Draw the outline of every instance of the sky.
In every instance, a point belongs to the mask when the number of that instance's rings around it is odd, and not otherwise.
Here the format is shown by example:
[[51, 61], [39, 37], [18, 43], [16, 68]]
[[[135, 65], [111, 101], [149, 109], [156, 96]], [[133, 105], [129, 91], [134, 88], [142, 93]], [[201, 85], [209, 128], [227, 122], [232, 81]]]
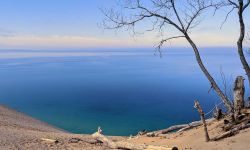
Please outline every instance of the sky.
[[[156, 33], [147, 33], [134, 36], [123, 30], [116, 31], [112, 30], [106, 30], [100, 25], [104, 17], [100, 9], [103, 8], [116, 8], [117, 0], [2, 0], [0, 3], [0, 49], [77, 49], [86, 48], [119, 47], [153, 47], [160, 39]], [[221, 30], [220, 26], [225, 16], [227, 10], [222, 10], [215, 16], [211, 15], [207, 15], [202, 19], [202, 23], [193, 31], [191, 35], [196, 43], [200, 46], [210, 47], [215, 46], [234, 46], [238, 37], [238, 30], [239, 30], [236, 13], [235, 11], [231, 16]], [[185, 40], [177, 40], [167, 44], [171, 46], [189, 46]], [[249, 29], [249, 25], [250, 15], [245, 15], [246, 24]], [[249, 14], [249, 10], [245, 14]]]

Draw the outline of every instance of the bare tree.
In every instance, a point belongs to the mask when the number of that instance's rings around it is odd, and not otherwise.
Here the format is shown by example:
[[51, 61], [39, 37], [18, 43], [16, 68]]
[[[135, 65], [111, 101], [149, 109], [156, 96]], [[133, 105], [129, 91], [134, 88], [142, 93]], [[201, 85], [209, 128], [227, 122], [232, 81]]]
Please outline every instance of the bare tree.
[[231, 102], [228, 98], [222, 91], [214, 79], [208, 71], [204, 65], [200, 56], [199, 50], [198, 48], [190, 36], [190, 30], [197, 26], [200, 22], [200, 18], [203, 13], [209, 8], [213, 8], [217, 9], [218, 5], [214, 4], [211, 0], [152, 0], [145, 1], [139, 0], [123, 0], [123, 6], [124, 10], [118, 11], [113, 10], [115, 9], [103, 10], [105, 17], [103, 24], [105, 28], [112, 29], [118, 29], [122, 28], [131, 29], [135, 33], [135, 27], [140, 23], [144, 23], [144, 21], [151, 21], [152, 25], [150, 29], [144, 31], [159, 31], [161, 32], [168, 28], [175, 29], [177, 35], [175, 36], [164, 38], [161, 40], [157, 46], [159, 50], [163, 45], [167, 41], [179, 38], [185, 38], [192, 48], [196, 57], [197, 62], [200, 68], [211, 84], [211, 88], [213, 88], [221, 99], [229, 112], [233, 111]]
[[250, 68], [248, 63], [245, 57], [243, 47], [243, 40], [244, 42], [246, 32], [244, 19], [243, 15], [247, 7], [248, 8], [250, 5], [250, 0], [225, 0], [223, 1], [224, 5], [232, 7], [231, 8], [231, 9], [226, 16], [225, 22], [226, 21], [230, 13], [231, 13], [236, 9], [238, 13], [239, 22], [240, 28], [240, 34], [239, 38], [237, 42], [238, 53], [242, 64], [248, 78], [249, 84], [250, 87]]

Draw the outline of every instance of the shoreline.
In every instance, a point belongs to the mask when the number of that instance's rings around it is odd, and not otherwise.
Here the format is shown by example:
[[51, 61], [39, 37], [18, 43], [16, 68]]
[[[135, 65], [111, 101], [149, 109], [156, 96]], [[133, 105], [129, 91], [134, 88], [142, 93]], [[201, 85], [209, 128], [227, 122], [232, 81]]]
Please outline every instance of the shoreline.
[[[31, 117], [21, 112], [19, 112], [11, 108], [1, 105], [0, 106], [0, 149], [3, 150], [15, 149], [26, 150], [30, 150], [37, 149], [35, 150], [53, 149], [57, 150], [58, 149], [77, 149], [82, 150], [80, 149], [87, 150], [102, 150], [104, 147], [100, 145], [94, 145], [84, 142], [85, 141], [91, 139], [91, 135], [77, 134], [73, 134], [53, 126]], [[44, 139], [54, 139], [60, 142], [55, 143], [42, 140]], [[73, 138], [83, 140], [76, 143], [72, 143], [70, 142]], [[116, 140], [123, 139], [122, 137], [112, 137]]]
[[60, 132], [69, 133], [71, 133], [67, 131], [58, 127], [57, 127], [45, 122], [30, 116], [22, 112], [9, 107], [10, 106], [0, 104], [0, 113], [1, 111], [0, 115], [3, 116], [5, 116], [1, 113], [5, 111], [2, 110], [5, 110], [7, 112], [11, 112], [14, 116], [15, 114], [17, 118], [18, 116], [26, 119], [30, 121], [31, 122], [36, 122], [37, 124], [41, 124], [41, 126], [43, 126], [47, 128], [52, 129], [58, 132], [58, 131]]
[[[100, 145], [92, 144], [87, 141], [94, 138], [90, 135], [84, 134], [73, 134], [33, 118], [23, 113], [14, 110], [8, 107], [0, 105], [0, 150], [11, 149], [26, 149], [24, 150], [35, 149], [39, 150], [46, 149], [58, 149], [95, 150], [108, 149], [104, 145]], [[205, 142], [204, 137], [203, 127], [199, 126], [184, 132], [176, 133], [170, 133], [165, 135], [161, 137], [155, 137], [139, 136], [131, 138], [125, 137], [111, 136], [107, 136], [114, 141], [124, 141], [128, 143], [135, 144], [144, 144], [158, 146], [177, 147], [180, 149], [205, 150], [222, 150], [233, 149], [244, 150], [250, 146], [250, 129], [246, 129], [239, 132], [241, 133], [231, 137], [227, 138], [217, 142]], [[211, 136], [215, 136], [217, 134], [222, 132], [219, 127], [222, 121], [213, 121], [208, 124], [208, 129]], [[53, 140], [57, 141], [56, 144]], [[78, 141], [74, 140], [78, 139]]]

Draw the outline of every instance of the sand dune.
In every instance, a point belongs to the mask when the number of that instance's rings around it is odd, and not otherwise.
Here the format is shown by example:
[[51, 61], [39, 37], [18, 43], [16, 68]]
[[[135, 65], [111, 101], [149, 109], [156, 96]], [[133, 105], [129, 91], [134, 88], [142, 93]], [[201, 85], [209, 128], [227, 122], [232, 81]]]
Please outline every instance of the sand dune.
[[[83, 140], [91, 137], [87, 135], [80, 135], [72, 134], [68, 133], [37, 120], [30, 117], [24, 114], [15, 111], [4, 106], [0, 106], [0, 150], [10, 149], [17, 150], [15, 149], [26, 150], [38, 150], [55, 149], [61, 150], [65, 149], [88, 150], [94, 150], [105, 149], [101, 146], [88, 144], [82, 141], [75, 143], [70, 143], [70, 139], [74, 138], [78, 138]], [[58, 143], [52, 143], [41, 140], [42, 138], [53, 139], [58, 140]]]
[[[107, 149], [106, 147], [99, 145], [93, 145], [86, 142], [87, 140], [91, 139], [91, 135], [80, 135], [68, 133], [62, 130], [56, 128], [40, 121], [32, 118], [22, 113], [17, 112], [4, 106], [0, 106], [0, 149], [3, 150], [7, 149], [34, 150], [34, 149], [39, 150], [53, 149], [58, 150], [70, 149], [71, 150], [96, 150]], [[243, 130], [240, 134], [223, 140], [218, 142], [210, 142], [206, 143], [204, 138], [203, 127], [197, 127], [197, 128], [181, 133], [175, 133], [169, 134], [165, 137], [142, 137], [130, 139], [121, 137], [112, 137], [113, 140], [122, 140], [127, 139], [126, 141], [137, 144], [145, 144], [161, 146], [167, 146], [172, 147], [176, 146], [180, 149], [187, 150], [245, 150], [250, 149], [250, 129]], [[215, 136], [222, 132], [219, 127], [220, 123], [215, 121], [209, 124], [208, 128], [211, 137]], [[50, 139], [57, 140], [59, 143], [45, 141], [41, 139]], [[71, 143], [72, 138], [80, 139], [80, 141]]]

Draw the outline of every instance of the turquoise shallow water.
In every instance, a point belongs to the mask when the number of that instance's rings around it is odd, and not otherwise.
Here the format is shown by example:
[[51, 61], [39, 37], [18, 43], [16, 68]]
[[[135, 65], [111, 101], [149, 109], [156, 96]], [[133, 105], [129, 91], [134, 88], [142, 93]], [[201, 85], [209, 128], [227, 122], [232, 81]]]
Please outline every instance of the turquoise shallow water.
[[[212, 92], [208, 93], [210, 86], [206, 79], [203, 75], [195, 61], [192, 50], [191, 49], [175, 49], [165, 50], [162, 58], [154, 55], [154, 50], [150, 49], [139, 49], [107, 50], [103, 51], [95, 50], [81, 50], [75, 51], [71, 50], [59, 51], [17, 51], [6, 50], [0, 52], [0, 103], [6, 105], [68, 131], [76, 133], [93, 133], [99, 125], [107, 135], [127, 135], [134, 134], [143, 129], [150, 130], [165, 128], [173, 124], [183, 123], [199, 119], [196, 111], [193, 107], [193, 101], [198, 98], [206, 111], [209, 111], [214, 105], [220, 103], [218, 97]], [[244, 74], [236, 53], [232, 48], [208, 48], [201, 51], [202, 56], [205, 64], [218, 82], [222, 84], [221, 73], [221, 69], [226, 76], [228, 83], [233, 82], [234, 77], [240, 74]]]

